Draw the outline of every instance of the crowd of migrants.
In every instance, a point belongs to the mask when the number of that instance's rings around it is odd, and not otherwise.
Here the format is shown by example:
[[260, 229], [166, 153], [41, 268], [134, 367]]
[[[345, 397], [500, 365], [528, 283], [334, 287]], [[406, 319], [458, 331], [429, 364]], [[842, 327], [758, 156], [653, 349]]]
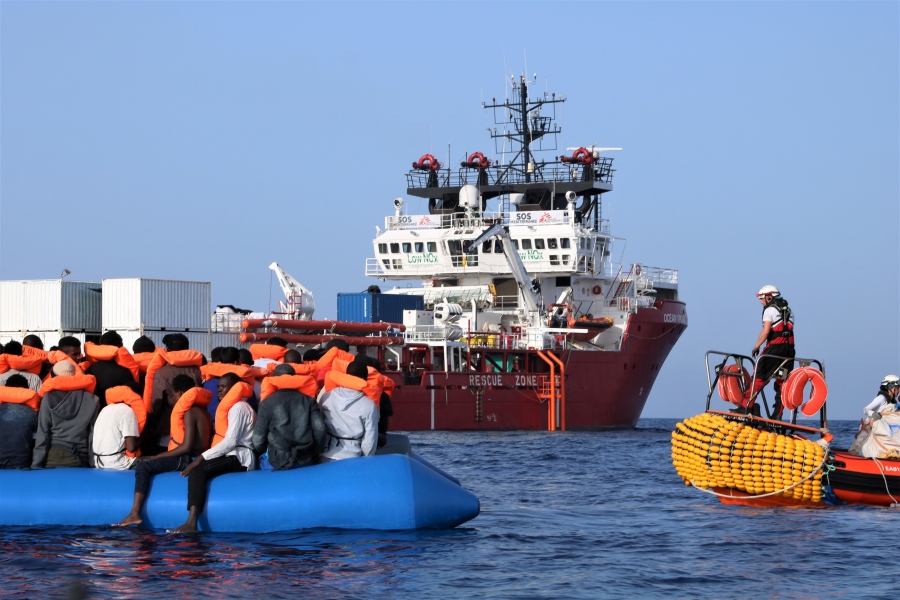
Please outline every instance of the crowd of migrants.
[[134, 505], [120, 525], [141, 524], [140, 513], [155, 474], [177, 471], [188, 478], [188, 519], [177, 531], [194, 531], [206, 503], [207, 481], [219, 475], [256, 469], [287, 470], [334, 460], [371, 455], [385, 442], [394, 382], [379, 372], [381, 365], [371, 357], [353, 354], [344, 340], [333, 340], [324, 348], [300, 352], [278, 337], [245, 349], [226, 347], [212, 349], [209, 362], [199, 351], [190, 349], [186, 335], [174, 333], [163, 337], [164, 350], [142, 335], [128, 352], [118, 332], [108, 330], [95, 345], [69, 336], [45, 352], [41, 339], [33, 335], [3, 345], [0, 362], [0, 468], [35, 469], [65, 467], [88, 467], [135, 471]]

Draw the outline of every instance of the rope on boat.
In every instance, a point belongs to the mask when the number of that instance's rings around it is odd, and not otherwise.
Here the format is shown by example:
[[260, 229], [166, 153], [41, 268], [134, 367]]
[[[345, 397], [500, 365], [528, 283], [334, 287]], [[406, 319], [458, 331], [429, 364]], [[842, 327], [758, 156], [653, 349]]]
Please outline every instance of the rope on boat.
[[878, 467], [879, 469], [885, 485], [886, 494], [890, 497], [893, 503], [891, 507], [900, 507], [900, 502], [899, 504], [897, 500], [890, 492], [888, 482], [886, 478], [885, 471], [883, 466], [880, 460], [876, 458], [872, 458], [872, 459]]
[[733, 498], [735, 497], [753, 499], [763, 498], [780, 494], [790, 490], [806, 481], [810, 479], [827, 464], [827, 453], [826, 456], [818, 466], [810, 474], [785, 488], [764, 494], [754, 495], [735, 496], [732, 494], [722, 494], [709, 489], [697, 486], [692, 479], [690, 484], [695, 488], [706, 493], [719, 497]]

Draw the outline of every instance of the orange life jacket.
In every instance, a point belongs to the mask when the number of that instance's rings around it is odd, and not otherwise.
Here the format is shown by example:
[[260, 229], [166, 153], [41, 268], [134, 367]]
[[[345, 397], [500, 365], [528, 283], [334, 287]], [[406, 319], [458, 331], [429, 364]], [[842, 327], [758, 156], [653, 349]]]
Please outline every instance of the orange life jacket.
[[115, 360], [116, 364], [129, 370], [136, 383], [139, 381], [139, 368], [137, 363], [131, 354], [125, 347], [118, 347], [111, 345], [97, 345], [87, 341], [84, 346], [84, 352], [87, 362], [92, 365], [99, 361], [106, 361]]
[[37, 392], [27, 388], [20, 388], [0, 386], [0, 404], [4, 403], [17, 404], [24, 404], [37, 411], [39, 408], [41, 397]]
[[153, 352], [143, 352], [134, 354], [133, 357], [138, 366], [140, 372], [146, 374], [150, 363], [155, 353]]
[[[138, 425], [139, 434], [142, 432], [147, 420], [147, 413], [142, 397], [127, 386], [115, 386], [106, 390], [106, 401], [108, 405], [119, 403], [125, 403], [134, 412]], [[140, 450], [134, 453], [124, 450], [127, 456], [133, 458], [141, 455]]]
[[[291, 366], [294, 370], [296, 375], [311, 375], [315, 376], [318, 370], [317, 364], [313, 361], [308, 363], [281, 363]], [[270, 363], [265, 366], [270, 376], [279, 363]]]
[[40, 357], [42, 361], [47, 360], [48, 352], [41, 349], [23, 345], [22, 349], [23, 353], [23, 356], [36, 356]]
[[216, 409], [215, 424], [215, 432], [212, 443], [214, 446], [223, 440], [228, 428], [228, 413], [231, 408], [240, 401], [244, 401], [253, 395], [253, 386], [242, 382], [239, 382], [232, 387], [222, 399]]
[[47, 360], [54, 365], [62, 361], [67, 361], [75, 365], [76, 370], [76, 374], [80, 375], [84, 374], [82, 367], [68, 355], [61, 351], [56, 350], [47, 352]]
[[4, 373], [10, 370], [15, 370], [39, 375], [43, 364], [43, 359], [35, 355], [21, 355], [23, 356], [4, 354], [0, 354], [0, 374]]
[[393, 379], [385, 375], [380, 374], [381, 381], [383, 386], [383, 390], [389, 398], [392, 398], [396, 385]]
[[336, 347], [332, 347], [319, 359], [315, 362], [320, 370], [333, 366], [333, 362], [337, 359], [351, 361], [355, 360], [355, 355]]
[[256, 343], [250, 345], [249, 350], [255, 361], [264, 358], [271, 359], [280, 362], [283, 360], [283, 356], [288, 350], [288, 348], [274, 345]]
[[342, 373], [346, 373], [348, 365], [354, 360], [348, 360], [344, 358], [336, 358], [332, 364], [332, 370], [334, 370]]
[[252, 386], [256, 379], [266, 376], [269, 373], [264, 369], [259, 368], [247, 365], [240, 365], [215, 362], [201, 366], [200, 370], [204, 382], [214, 378], [221, 377], [228, 373], [233, 373], [240, 377], [241, 381]]
[[174, 406], [171, 414], [170, 423], [170, 432], [171, 438], [168, 445], [168, 451], [174, 450], [184, 442], [185, 434], [184, 415], [194, 406], [206, 408], [212, 400], [212, 392], [200, 387], [194, 387], [184, 393]]
[[318, 393], [318, 385], [313, 375], [277, 375], [264, 378], [261, 384], [260, 401], [262, 401], [275, 392], [279, 390], [295, 390], [310, 397], [315, 398]]
[[168, 364], [175, 366], [200, 366], [203, 361], [203, 356], [198, 350], [185, 350], [169, 352], [162, 348], [157, 348], [148, 366], [143, 397], [146, 409], [148, 414], [152, 412], [153, 388], [153, 382], [155, 374], [159, 369]]
[[38, 392], [41, 397], [52, 391], [68, 391], [83, 390], [93, 394], [96, 386], [96, 378], [91, 375], [78, 374], [69, 376], [56, 376], [45, 380], [42, 384], [40, 391]]
[[383, 385], [380, 379], [382, 377], [378, 371], [372, 367], [368, 367], [369, 371], [367, 380], [363, 380], [357, 377], [343, 373], [333, 369], [325, 375], [325, 381], [324, 390], [330, 391], [337, 387], [342, 387], [361, 391], [369, 398], [375, 402], [376, 406], [380, 406], [380, 397], [383, 390]]

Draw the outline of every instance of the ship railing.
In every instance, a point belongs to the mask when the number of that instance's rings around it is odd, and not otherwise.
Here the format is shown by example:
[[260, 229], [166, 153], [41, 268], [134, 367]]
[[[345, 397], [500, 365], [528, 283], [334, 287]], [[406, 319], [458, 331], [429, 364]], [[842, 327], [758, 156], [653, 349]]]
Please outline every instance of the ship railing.
[[661, 283], [671, 285], [678, 285], [678, 270], [644, 265], [631, 265], [623, 266], [617, 263], [607, 263], [604, 274], [610, 276], [620, 272], [621, 268], [621, 276], [626, 279], [641, 277], [646, 279], [654, 284]]
[[367, 258], [366, 260], [365, 275], [368, 277], [379, 277], [384, 276], [385, 272], [382, 268], [380, 261], [376, 258]]
[[[523, 221], [520, 211], [509, 212], [495, 211], [477, 212], [457, 212], [445, 214], [407, 214], [386, 216], [384, 222], [386, 230], [420, 230], [439, 229], [474, 230], [489, 227], [497, 223], [512, 225], [526, 225], [530, 227], [550, 225], [568, 224], [576, 226], [580, 225], [586, 229], [592, 229], [592, 225], [578, 220], [577, 216], [564, 209], [524, 211], [531, 214], [534, 220]], [[599, 231], [606, 234], [610, 232], [609, 221], [605, 219], [599, 222]]]
[[585, 181], [595, 181], [610, 184], [615, 171], [612, 167], [613, 157], [600, 157], [587, 171], [582, 165], [552, 162], [537, 166], [534, 170], [527, 172], [516, 166], [497, 164], [483, 170], [463, 168], [456, 170], [447, 169], [429, 170], [412, 170], [407, 173], [407, 188], [419, 189], [449, 187], [460, 187], [464, 185], [481, 185], [481, 186], [543, 182], [554, 182], [567, 183]]

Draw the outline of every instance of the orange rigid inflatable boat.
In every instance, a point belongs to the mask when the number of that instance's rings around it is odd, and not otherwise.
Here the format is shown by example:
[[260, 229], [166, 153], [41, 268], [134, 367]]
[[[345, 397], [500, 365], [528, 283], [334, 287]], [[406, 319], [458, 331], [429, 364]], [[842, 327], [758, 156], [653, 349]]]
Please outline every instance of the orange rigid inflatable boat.
[[[827, 388], [823, 363], [815, 359], [785, 358], [773, 377], [784, 378], [782, 401], [791, 418], [783, 421], [773, 414], [763, 392], [756, 397], [756, 405], [764, 409], [745, 414], [709, 408], [713, 393], [717, 390], [724, 401], [737, 404], [749, 391], [760, 360], [737, 354], [711, 351], [706, 354], [708, 385], [707, 408], [705, 412], [677, 423], [672, 435], [672, 463], [683, 482], [716, 497], [723, 503], [760, 507], [799, 506], [817, 507], [856, 504], [883, 506], [900, 505], [900, 460], [893, 458], [869, 458], [831, 447], [832, 437], [828, 430], [826, 412]], [[798, 413], [807, 417], [818, 416], [818, 427], [797, 424]], [[719, 364], [711, 364], [710, 357], [715, 357]], [[810, 396], [806, 396], [807, 386], [812, 388]]]

